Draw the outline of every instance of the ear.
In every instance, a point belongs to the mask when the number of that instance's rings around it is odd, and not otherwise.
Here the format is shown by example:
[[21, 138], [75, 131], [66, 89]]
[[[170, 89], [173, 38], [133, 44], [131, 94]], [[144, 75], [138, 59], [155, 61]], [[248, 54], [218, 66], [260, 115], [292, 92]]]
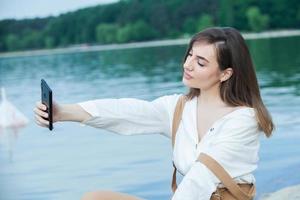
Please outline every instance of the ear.
[[221, 72], [220, 78], [220, 82], [223, 82], [227, 80], [231, 77], [233, 73], [233, 69], [232, 68], [228, 68], [224, 70]]

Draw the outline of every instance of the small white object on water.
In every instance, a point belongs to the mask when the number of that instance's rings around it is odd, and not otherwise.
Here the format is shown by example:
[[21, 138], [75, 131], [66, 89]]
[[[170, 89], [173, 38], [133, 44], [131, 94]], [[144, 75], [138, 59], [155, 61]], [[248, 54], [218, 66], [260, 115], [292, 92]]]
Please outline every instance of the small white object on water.
[[16, 108], [12, 103], [7, 100], [5, 92], [5, 90], [2, 86], [1, 91], [1, 93], [2, 99], [0, 103], [0, 128], [20, 128], [28, 124], [29, 121], [27, 117]]
[[28, 118], [20, 111], [10, 102], [9, 102], [6, 97], [5, 90], [2, 86], [1, 91], [0, 113], [0, 148], [4, 143], [4, 148], [5, 146], [7, 147], [9, 152], [10, 160], [12, 160], [13, 154], [13, 147], [16, 140], [18, 136], [18, 130], [26, 126], [29, 122]]

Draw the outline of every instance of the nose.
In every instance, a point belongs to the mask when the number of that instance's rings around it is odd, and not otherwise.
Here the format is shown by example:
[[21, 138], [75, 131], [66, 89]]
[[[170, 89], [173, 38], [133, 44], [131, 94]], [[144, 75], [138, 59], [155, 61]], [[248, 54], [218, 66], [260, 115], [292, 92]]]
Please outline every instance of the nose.
[[192, 59], [187, 58], [186, 61], [185, 61], [183, 66], [185, 70], [190, 71], [192, 71], [193, 70]]

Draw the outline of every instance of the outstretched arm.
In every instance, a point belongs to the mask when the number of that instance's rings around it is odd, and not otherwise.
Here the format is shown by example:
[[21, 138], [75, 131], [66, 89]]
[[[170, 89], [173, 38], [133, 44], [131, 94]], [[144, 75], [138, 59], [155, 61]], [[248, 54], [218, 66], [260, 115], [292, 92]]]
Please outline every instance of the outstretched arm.
[[[160, 97], [152, 101], [148, 101], [134, 98], [107, 99], [100, 99], [76, 103], [77, 104], [69, 104], [61, 105], [55, 102], [53, 105], [53, 122], [64, 121], [73, 121], [82, 123], [82, 124], [111, 131], [115, 133], [124, 135], [145, 134], [157, 133], [162, 134], [170, 138], [171, 134], [170, 128], [174, 110], [176, 103], [181, 94], [175, 94], [173, 95], [168, 95]], [[36, 121], [37, 124], [41, 126], [47, 127], [49, 122], [42, 117], [47, 117], [44, 104], [43, 106], [39, 101], [34, 109]]]
[[160, 133], [170, 138], [170, 121], [174, 111], [173, 111], [178, 98], [180, 95], [175, 94], [160, 97], [151, 101], [133, 98], [105, 99], [100, 99], [78, 103], [82, 108], [92, 116], [90, 119], [81, 122], [82, 124], [111, 131], [115, 133], [124, 135], [147, 134]]

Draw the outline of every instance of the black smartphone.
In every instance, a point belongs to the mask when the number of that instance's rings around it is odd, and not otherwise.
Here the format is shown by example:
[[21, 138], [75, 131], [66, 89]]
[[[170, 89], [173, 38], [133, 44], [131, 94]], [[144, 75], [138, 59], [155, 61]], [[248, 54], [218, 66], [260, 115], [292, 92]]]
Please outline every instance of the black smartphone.
[[52, 104], [52, 91], [48, 84], [47, 83], [44, 79], [41, 79], [41, 101], [47, 108], [48, 118], [43, 118], [49, 121], [49, 130], [51, 131], [53, 128], [53, 124], [52, 111], [53, 113]]

